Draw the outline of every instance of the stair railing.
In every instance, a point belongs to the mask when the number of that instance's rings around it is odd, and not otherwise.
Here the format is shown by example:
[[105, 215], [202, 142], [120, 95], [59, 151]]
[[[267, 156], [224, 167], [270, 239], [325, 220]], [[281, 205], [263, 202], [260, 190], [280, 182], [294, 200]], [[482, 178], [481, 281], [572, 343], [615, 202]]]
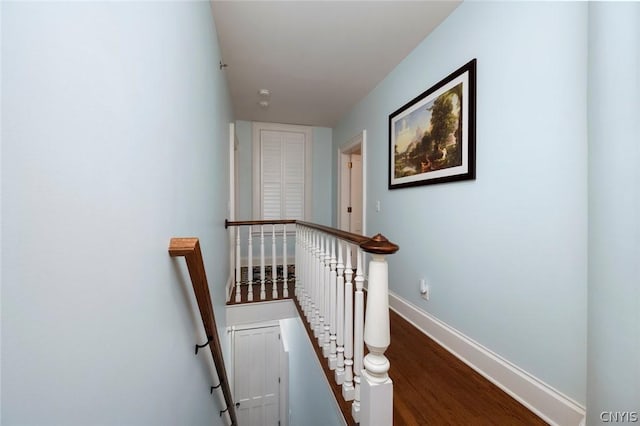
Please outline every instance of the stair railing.
[[231, 421], [232, 425], [238, 425], [235, 408], [227, 375], [216, 325], [215, 317], [213, 309], [202, 256], [198, 238], [172, 238], [169, 247], [169, 253], [171, 257], [181, 257], [185, 258], [207, 339], [209, 345], [220, 384], [227, 407], [221, 413], [227, 411]]
[[[259, 221], [225, 222], [225, 227], [236, 227], [236, 239], [235, 302], [253, 301], [253, 287], [260, 288], [260, 300], [265, 300], [263, 283], [283, 282], [283, 291], [277, 294], [274, 283], [272, 299], [287, 297], [289, 281], [293, 283], [293, 290], [301, 315], [309, 325], [312, 339], [316, 342], [329, 369], [334, 372], [333, 380], [340, 386], [343, 400], [351, 401], [351, 413], [353, 420], [364, 425], [391, 425], [393, 421], [393, 386], [388, 374], [390, 364], [384, 353], [390, 344], [388, 294], [388, 269], [385, 257], [396, 252], [398, 247], [379, 234], [371, 238], [308, 222], [289, 220]], [[287, 236], [287, 224], [295, 224], [295, 273], [295, 277], [278, 277], [275, 265], [281, 265], [284, 275], [288, 269]], [[265, 277], [265, 251], [264, 228], [271, 231], [271, 272]], [[366, 312], [364, 308], [365, 254], [370, 254]], [[247, 248], [245, 261], [239, 262], [243, 253], [241, 230], [247, 227]], [[253, 256], [259, 256], [259, 279], [254, 277]], [[254, 254], [253, 239], [259, 240], [259, 255]], [[241, 286], [247, 286], [246, 301], [241, 298]], [[283, 257], [277, 262], [277, 247], [282, 247]], [[243, 273], [242, 263], [247, 265], [246, 280]], [[277, 242], [275, 237], [281, 233], [283, 241]], [[276, 235], [276, 226], [285, 228]], [[369, 353], [364, 358], [364, 343]]]
[[[235, 269], [231, 280], [235, 288], [233, 299], [234, 303], [271, 300], [289, 297], [289, 283], [293, 281], [293, 276], [289, 276], [288, 271], [289, 255], [294, 256], [288, 250], [287, 233], [294, 230], [294, 226], [286, 227], [297, 222], [293, 220], [235, 221], [225, 220], [225, 228], [232, 228], [231, 232], [235, 232], [235, 245], [232, 249], [235, 260]], [[246, 290], [246, 297], [243, 301], [242, 285]], [[247, 241], [246, 250], [243, 250], [243, 241]], [[267, 262], [271, 263], [268, 272], [266, 266]], [[282, 275], [277, 274], [280, 266], [282, 270]], [[271, 239], [270, 244], [266, 241], [265, 236]], [[271, 291], [267, 293], [267, 286], [271, 286]], [[254, 240], [257, 240], [258, 246], [254, 247]], [[257, 257], [258, 264], [253, 264]], [[269, 246], [271, 251], [266, 253]], [[255, 272], [260, 273], [257, 278]], [[258, 271], [253, 270], [258, 267]]]

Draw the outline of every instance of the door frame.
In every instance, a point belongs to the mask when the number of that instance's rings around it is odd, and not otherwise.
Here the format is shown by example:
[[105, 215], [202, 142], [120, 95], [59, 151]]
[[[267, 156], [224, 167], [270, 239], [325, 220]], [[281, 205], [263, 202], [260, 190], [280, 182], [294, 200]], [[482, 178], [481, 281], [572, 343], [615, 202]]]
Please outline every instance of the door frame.
[[[229, 126], [228, 157], [228, 177], [229, 185], [228, 192], [227, 217], [232, 221], [236, 220], [236, 208], [238, 200], [238, 147], [239, 143], [235, 129], [235, 123], [230, 121]], [[226, 286], [226, 300], [230, 300], [234, 284], [235, 272], [235, 227], [230, 227], [227, 232], [228, 234], [229, 260], [229, 274]]]
[[344, 222], [342, 213], [346, 210], [347, 206], [343, 197], [345, 197], [343, 184], [346, 180], [347, 173], [349, 173], [347, 165], [349, 156], [360, 148], [362, 163], [362, 234], [367, 236], [367, 223], [366, 219], [367, 215], [367, 156], [366, 130], [363, 130], [347, 141], [343, 146], [338, 149], [338, 163], [337, 167], [338, 172], [337, 193], [337, 224], [339, 229], [343, 229]]

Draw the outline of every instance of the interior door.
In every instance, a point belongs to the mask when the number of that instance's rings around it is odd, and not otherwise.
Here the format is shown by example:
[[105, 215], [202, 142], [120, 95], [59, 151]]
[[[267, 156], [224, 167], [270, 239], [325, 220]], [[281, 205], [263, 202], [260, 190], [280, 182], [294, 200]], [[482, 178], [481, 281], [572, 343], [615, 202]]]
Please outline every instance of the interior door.
[[234, 344], [234, 363], [235, 399], [237, 407], [238, 423], [243, 426], [277, 426], [280, 420], [279, 389], [280, 353], [279, 326], [268, 327], [239, 330], [235, 331]]
[[362, 223], [362, 158], [360, 154], [351, 154], [350, 183], [350, 201], [351, 211], [349, 219], [350, 224], [349, 231], [358, 234], [363, 234]]

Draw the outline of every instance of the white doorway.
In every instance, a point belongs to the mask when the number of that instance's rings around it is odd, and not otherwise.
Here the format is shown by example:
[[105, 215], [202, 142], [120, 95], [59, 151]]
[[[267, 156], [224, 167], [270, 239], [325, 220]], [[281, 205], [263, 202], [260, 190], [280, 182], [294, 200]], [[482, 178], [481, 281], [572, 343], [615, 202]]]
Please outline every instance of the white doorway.
[[282, 364], [280, 358], [281, 350], [280, 329], [278, 325], [267, 325], [251, 328], [235, 329], [233, 333], [234, 389], [234, 398], [237, 409], [238, 423], [243, 426], [279, 426], [283, 410], [280, 405], [280, 395], [282, 391], [281, 370]]
[[339, 151], [338, 200], [338, 228], [342, 230], [366, 236], [366, 129], [347, 142]]

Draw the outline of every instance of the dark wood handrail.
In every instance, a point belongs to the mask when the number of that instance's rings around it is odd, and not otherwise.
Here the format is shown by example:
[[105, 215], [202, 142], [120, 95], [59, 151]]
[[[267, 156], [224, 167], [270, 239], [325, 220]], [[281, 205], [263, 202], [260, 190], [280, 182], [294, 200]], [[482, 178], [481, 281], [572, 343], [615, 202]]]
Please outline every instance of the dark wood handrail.
[[213, 309], [202, 256], [198, 238], [172, 238], [169, 247], [169, 253], [171, 257], [179, 257], [184, 256], [186, 261], [202, 320], [210, 347], [217, 374], [221, 384], [225, 401], [232, 425], [238, 425], [235, 408], [226, 372]]
[[296, 220], [265, 220], [243, 221], [233, 221], [225, 220], [225, 228], [228, 228], [230, 226], [237, 226], [260, 225], [265, 225], [286, 224], [292, 224], [296, 223]]
[[328, 234], [357, 245], [366, 252], [374, 254], [387, 255], [395, 253], [399, 250], [399, 246], [391, 242], [381, 234], [377, 234], [373, 237], [369, 237], [348, 232], [327, 226], [298, 220], [265, 220], [243, 221], [231, 221], [225, 220], [225, 228], [232, 226], [264, 225], [277, 224], [297, 224], [324, 232]]

